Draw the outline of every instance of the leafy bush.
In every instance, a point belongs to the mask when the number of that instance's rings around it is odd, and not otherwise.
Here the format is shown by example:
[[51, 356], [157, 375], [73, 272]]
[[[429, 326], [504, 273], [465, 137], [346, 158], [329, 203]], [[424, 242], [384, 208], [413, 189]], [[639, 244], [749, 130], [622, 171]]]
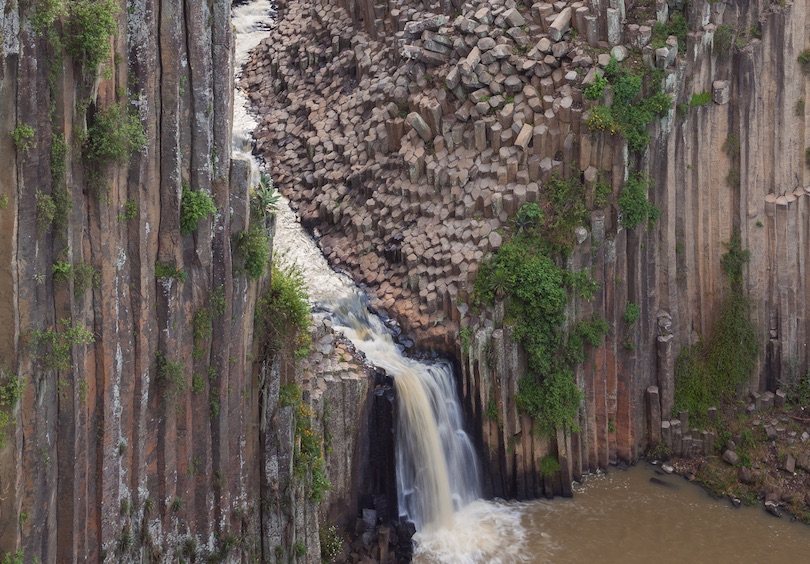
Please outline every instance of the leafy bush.
[[65, 46], [68, 53], [72, 58], [83, 63], [84, 68], [95, 74], [99, 64], [110, 55], [110, 39], [117, 29], [118, 4], [113, 0], [74, 0], [69, 3], [69, 16], [66, 27], [65, 40]]
[[112, 105], [98, 112], [93, 123], [89, 128], [85, 151], [90, 164], [101, 165], [125, 162], [129, 157], [143, 149], [146, 144], [146, 137], [141, 123], [137, 115], [127, 112], [124, 103]]
[[554, 455], [550, 454], [542, 458], [539, 465], [539, 468], [541, 475], [550, 477], [556, 475], [561, 469], [560, 463]]
[[676, 361], [675, 374], [676, 381], [675, 400], [675, 411], [687, 410], [694, 415], [696, 421], [701, 421], [709, 407], [716, 406], [719, 402], [732, 399], [736, 393], [738, 386], [747, 381], [754, 369], [759, 348], [756, 329], [749, 319], [749, 302], [743, 291], [743, 268], [749, 257], [749, 252], [742, 249], [739, 235], [735, 234], [727, 245], [728, 252], [721, 258], [721, 265], [729, 280], [730, 292], [724, 299], [712, 327], [709, 339], [682, 350]]
[[613, 114], [611, 108], [606, 106], [595, 106], [590, 110], [590, 114], [587, 123], [589, 130], [592, 131], [607, 132], [611, 134], [615, 134], [618, 133], [618, 126], [613, 118]]
[[721, 24], [716, 30], [714, 34], [713, 49], [721, 59], [725, 59], [730, 53], [733, 42], [733, 32], [732, 27], [726, 24]]
[[242, 270], [247, 273], [250, 278], [256, 279], [260, 279], [266, 272], [270, 257], [270, 240], [267, 231], [262, 225], [254, 224], [248, 230], [240, 232], [236, 237], [236, 245], [242, 260]]
[[175, 398], [184, 392], [188, 386], [188, 382], [184, 372], [184, 365], [182, 362], [168, 359], [161, 351], [156, 352], [156, 368], [157, 370], [156, 383], [163, 388], [164, 395], [167, 399], [171, 399]]
[[43, 330], [35, 329], [29, 334], [29, 344], [34, 352], [37, 361], [43, 370], [67, 371], [71, 369], [71, 350], [74, 345], [89, 344], [93, 343], [95, 339], [92, 332], [81, 323], [77, 323], [73, 328], [69, 319], [63, 319], [58, 322], [65, 328], [58, 332], [54, 329]]
[[739, 156], [741, 148], [740, 141], [739, 137], [733, 134], [729, 134], [726, 139], [723, 145], [723, 149], [726, 154], [731, 158], [735, 158]]
[[665, 46], [667, 38], [671, 35], [677, 36], [678, 42], [678, 49], [680, 53], [684, 53], [686, 45], [686, 37], [688, 30], [688, 22], [682, 13], [676, 11], [670, 15], [669, 21], [665, 24], [658, 22], [653, 26], [651, 43], [653, 48], [657, 49]]
[[632, 302], [628, 302], [626, 308], [624, 316], [624, 320], [626, 324], [631, 325], [635, 323], [640, 318], [641, 314], [641, 310], [640, 306]]
[[690, 107], [696, 107], [710, 104], [712, 101], [712, 96], [711, 92], [707, 91], [703, 91], [703, 92], [692, 95], [690, 102]]
[[800, 65], [802, 69], [805, 73], [810, 73], [810, 49], [806, 49], [801, 52], [797, 58], [797, 60]]
[[608, 84], [607, 78], [602, 75], [597, 74], [591, 84], [587, 86], [584, 92], [585, 98], [589, 100], [597, 100], [602, 97]]
[[615, 96], [613, 106], [597, 106], [592, 108], [587, 123], [590, 130], [622, 135], [627, 141], [631, 151], [642, 152], [649, 143], [649, 135], [646, 130], [647, 126], [655, 117], [665, 115], [671, 106], [671, 101], [668, 95], [661, 91], [661, 75], [656, 70], [651, 73], [651, 86], [649, 95], [645, 97], [641, 96], [643, 88], [643, 76], [635, 74], [628, 69], [619, 65], [613, 56], [605, 69], [605, 75], [614, 89]]
[[155, 267], [155, 275], [157, 279], [168, 280], [172, 279], [180, 281], [181, 283], [185, 283], [188, 274], [185, 271], [179, 270], [175, 264], [157, 261]]
[[199, 220], [216, 213], [217, 209], [211, 196], [205, 192], [201, 191], [193, 191], [183, 182], [182, 191], [180, 225], [181, 234], [186, 235], [196, 230]]
[[[9, 376], [4, 384], [0, 384], [0, 449], [4, 447], [7, 439], [5, 429], [13, 423], [13, 419], [10, 413], [14, 408], [21, 398], [24, 387], [24, 380], [18, 376]], [[0, 371], [1, 376], [3, 371]]]
[[44, 231], [48, 229], [53, 222], [57, 212], [57, 207], [53, 199], [50, 195], [45, 194], [38, 189], [35, 194], [37, 211], [37, 226], [40, 231]]
[[322, 560], [328, 562], [339, 555], [343, 548], [343, 539], [335, 526], [329, 526], [331, 527], [320, 528], [319, 532]]
[[278, 202], [281, 196], [276, 191], [274, 187], [270, 176], [262, 172], [260, 176], [260, 181], [259, 185], [253, 188], [251, 195], [251, 213], [261, 218], [265, 218], [275, 214], [278, 208]]
[[264, 336], [267, 353], [273, 355], [282, 350], [293, 351], [296, 358], [304, 357], [308, 352], [312, 341], [309, 332], [311, 324], [311, 309], [309, 305], [302, 273], [294, 266], [284, 266], [275, 261], [272, 268], [270, 286], [265, 294], [260, 298], [256, 309], [257, 333]]
[[20, 124], [13, 130], [11, 134], [17, 151], [23, 155], [26, 155], [29, 151], [37, 146], [34, 140], [35, 132], [33, 128], [26, 124]]
[[34, 16], [31, 21], [34, 31], [39, 34], [43, 33], [54, 24], [56, 20], [64, 14], [64, 0], [38, 0], [36, 4], [36, 10]]
[[69, 281], [72, 277], [73, 273], [71, 264], [63, 261], [59, 261], [54, 263], [52, 267], [52, 271], [54, 282], [65, 282]]
[[637, 227], [642, 221], [647, 220], [650, 225], [654, 224], [661, 212], [647, 199], [647, 193], [650, 183], [650, 179], [638, 173], [635, 173], [629, 177], [619, 197], [619, 205], [622, 212], [621, 226], [630, 229]]

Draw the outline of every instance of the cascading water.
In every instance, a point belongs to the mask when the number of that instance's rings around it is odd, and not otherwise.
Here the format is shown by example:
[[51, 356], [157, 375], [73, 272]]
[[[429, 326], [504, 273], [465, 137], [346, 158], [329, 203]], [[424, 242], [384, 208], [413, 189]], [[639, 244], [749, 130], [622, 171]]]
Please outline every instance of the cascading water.
[[[440, 563], [520, 562], [524, 536], [519, 509], [514, 507], [480, 500], [480, 476], [477, 458], [469, 437], [463, 430], [462, 415], [449, 362], [421, 362], [405, 357], [378, 316], [370, 314], [360, 293], [347, 276], [333, 271], [283, 198], [276, 216], [275, 255], [284, 261], [295, 263], [302, 269], [311, 301], [333, 318], [333, 328], [344, 333], [367, 358], [394, 378], [398, 400], [396, 463], [400, 517], [414, 522], [417, 527], [415, 561]], [[234, 3], [233, 18], [236, 34], [236, 57], [237, 79], [249, 53], [273, 28], [274, 5], [268, 0]], [[235, 94], [233, 136], [233, 157], [250, 160], [253, 172], [252, 185], [258, 182], [258, 166], [252, 155], [252, 132], [257, 124], [247, 110], [248, 101], [237, 88]]]
[[393, 377], [397, 392], [398, 423], [397, 427], [396, 462], [398, 489], [398, 502], [401, 518], [414, 522], [418, 531], [433, 530], [451, 526], [455, 511], [480, 497], [480, 478], [477, 458], [469, 437], [463, 429], [463, 420], [453, 381], [452, 367], [446, 362], [421, 362], [405, 357], [396, 345], [378, 317], [370, 315], [360, 299], [345, 299], [332, 309], [335, 329], [342, 332], [362, 351], [373, 364], [383, 369]]

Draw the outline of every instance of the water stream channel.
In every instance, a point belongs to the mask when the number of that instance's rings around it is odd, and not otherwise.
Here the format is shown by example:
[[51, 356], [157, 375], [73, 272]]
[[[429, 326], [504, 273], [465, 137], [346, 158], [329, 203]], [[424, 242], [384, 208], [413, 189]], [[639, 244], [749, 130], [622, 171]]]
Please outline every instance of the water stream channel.
[[[394, 376], [402, 415], [397, 457], [399, 500], [402, 516], [417, 523], [415, 563], [568, 562], [804, 562], [810, 550], [810, 527], [766, 515], [760, 508], [733, 509], [727, 502], [713, 500], [699, 488], [673, 476], [657, 476], [664, 484], [650, 482], [654, 470], [642, 463], [628, 471], [593, 477], [575, 489], [574, 499], [541, 500], [525, 503], [479, 500], [480, 478], [474, 450], [462, 426], [462, 415], [455, 395], [451, 369], [446, 362], [418, 362], [403, 356], [378, 318], [368, 315], [361, 293], [347, 276], [334, 272], [284, 201], [276, 217], [274, 252], [278, 260], [296, 263], [304, 272], [312, 304], [331, 315], [336, 328], [342, 330], [371, 361]], [[272, 32], [274, 11], [269, 0], [256, 0], [250, 3], [234, 2], [237, 70], [244, 64], [251, 49]], [[250, 159], [251, 133], [257, 124], [245, 107], [246, 101], [237, 88], [234, 115], [234, 155]]]

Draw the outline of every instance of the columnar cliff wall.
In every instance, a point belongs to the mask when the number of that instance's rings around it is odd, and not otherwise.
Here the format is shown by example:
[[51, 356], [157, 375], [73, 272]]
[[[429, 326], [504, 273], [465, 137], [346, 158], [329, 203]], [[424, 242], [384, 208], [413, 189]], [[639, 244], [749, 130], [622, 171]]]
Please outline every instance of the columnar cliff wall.
[[[184, 558], [288, 560], [298, 542], [315, 562], [320, 559], [318, 528], [321, 521], [346, 523], [357, 511], [361, 441], [371, 378], [357, 361], [337, 365], [341, 350], [331, 349], [310, 362], [311, 379], [300, 369], [284, 377], [303, 385], [305, 402], [320, 423], [326, 397], [339, 412], [331, 417], [336, 429], [350, 428], [349, 438], [336, 440], [328, 471], [335, 486], [322, 507], [310, 500], [305, 478], [293, 475], [295, 417], [291, 407], [278, 405], [279, 373], [253, 346], [254, 307], [265, 281], [252, 281], [244, 270], [234, 237], [249, 226], [249, 163], [230, 160], [233, 87], [232, 30], [229, 2], [105, 1], [9, 2], [1, 15], [0, 97], [5, 101], [0, 115], [0, 233], [0, 385], [7, 386], [17, 375], [25, 382], [19, 401], [4, 402], [0, 464], [0, 553], [21, 551], [26, 561], [173, 561]], [[181, 200], [186, 190], [211, 195], [216, 213], [203, 212], [194, 229], [181, 229]], [[116, 106], [122, 108], [110, 129], [99, 126]]]
[[[795, 379], [807, 369], [808, 294], [804, 273], [808, 230], [805, 152], [805, 79], [796, 58], [806, 48], [807, 10], [801, 3], [741, 2], [595, 2], [408, 2], [404, 3], [318, 1], [281, 4], [278, 38], [259, 47], [242, 82], [264, 121], [257, 135], [282, 189], [291, 196], [305, 223], [318, 230], [324, 253], [374, 290], [376, 305], [401, 319], [425, 346], [459, 355], [463, 369], [461, 388], [489, 466], [489, 486], [494, 494], [526, 496], [558, 491], [569, 477], [621, 461], [634, 461], [657, 435], [657, 419], [648, 421], [649, 401], [665, 420], [673, 409], [675, 360], [680, 350], [708, 336], [728, 286], [719, 262], [735, 232], [752, 255], [743, 275], [758, 333], [760, 356], [747, 388], [761, 391]], [[480, 261], [499, 248], [517, 210], [526, 202], [545, 202], [547, 185], [554, 176], [582, 180], [590, 218], [575, 233], [577, 242], [564, 264], [570, 270], [589, 273], [601, 288], [591, 300], [571, 296], [567, 322], [603, 317], [611, 328], [603, 345], [586, 350], [586, 360], [577, 367], [576, 380], [585, 395], [576, 432], [538, 439], [532, 419], [517, 414], [514, 397], [527, 360], [512, 340], [503, 305], [475, 314], [468, 306]], [[592, 120], [599, 102], [583, 95], [607, 66], [612, 54], [633, 70], [649, 68], [645, 90], [660, 85], [672, 106], [649, 123], [650, 144], [639, 152], [624, 137]], [[624, 227], [619, 197], [635, 171], [651, 178], [647, 196], [661, 214], [653, 226]], [[539, 461], [551, 451], [562, 461], [562, 472], [553, 480], [540, 476]], [[630, 303], [639, 306], [640, 317], [631, 324], [624, 319]], [[605, 182], [610, 192], [606, 202], [596, 194]], [[455, 336], [467, 326], [469, 343]], [[681, 14], [686, 28], [681, 36], [676, 25]]]

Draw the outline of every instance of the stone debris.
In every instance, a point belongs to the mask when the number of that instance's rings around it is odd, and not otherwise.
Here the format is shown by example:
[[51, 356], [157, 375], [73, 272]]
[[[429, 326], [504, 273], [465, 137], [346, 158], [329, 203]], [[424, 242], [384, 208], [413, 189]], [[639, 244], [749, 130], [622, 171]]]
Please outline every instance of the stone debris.
[[[479, 262], [503, 243], [498, 231], [525, 202], [537, 201], [553, 175], [570, 176], [575, 168], [601, 171], [607, 180], [621, 181], [621, 145], [593, 139], [583, 121], [592, 102], [583, 98], [582, 89], [599, 71], [584, 41], [571, 41], [574, 29], [582, 37], [596, 33], [587, 2], [534, 2], [530, 7], [507, 0], [468, 2], [454, 18], [425, 10], [425, 5], [414, 2], [376, 6], [368, 0], [357, 2], [349, 13], [339, 2], [316, 0], [309, 2], [279, 2], [281, 17], [275, 37], [256, 48], [241, 81], [262, 121], [256, 133], [258, 150], [269, 156], [275, 182], [289, 195], [303, 222], [321, 233], [320, 244], [331, 263], [345, 268], [376, 293], [373, 305], [399, 318], [406, 330], [416, 330], [435, 347], [455, 336], [461, 316], [457, 305], [468, 301]], [[641, 30], [625, 31], [619, 23], [618, 37], [646, 37]], [[588, 244], [587, 225], [577, 230], [578, 245]], [[625, 58], [629, 49], [614, 44], [614, 55]], [[667, 50], [668, 64], [675, 62]]]

